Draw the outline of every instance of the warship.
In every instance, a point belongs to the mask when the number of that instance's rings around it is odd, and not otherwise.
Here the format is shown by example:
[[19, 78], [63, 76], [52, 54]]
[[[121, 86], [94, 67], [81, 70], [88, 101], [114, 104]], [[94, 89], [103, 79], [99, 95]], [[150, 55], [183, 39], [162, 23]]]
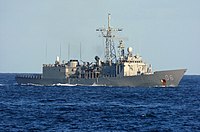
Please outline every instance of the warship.
[[85, 86], [114, 86], [145, 87], [174, 87], [178, 86], [181, 79], [186, 71], [186, 69], [177, 69], [173, 70], [157, 71], [153, 72], [151, 65], [144, 62], [141, 56], [137, 54], [133, 54], [133, 47], [128, 47], [126, 52], [124, 43], [123, 39], [118, 40], [118, 44], [115, 46], [116, 33], [123, 30], [119, 28], [112, 28], [110, 25], [110, 14], [108, 14], [108, 23], [107, 28], [103, 27], [95, 30], [100, 32], [103, 38], [105, 38], [105, 51], [104, 55], [105, 55], [103, 60], [96, 56], [94, 58], [95, 62], [83, 62], [76, 59], [72, 59], [66, 62], [61, 62], [58, 56], [54, 64], [43, 64], [42, 73], [40, 74], [20, 74], [15, 77], [18, 84], [21, 85], [23, 84], [28, 85], [32, 84], [37, 85], [65, 85], [74, 86], [78, 85]]

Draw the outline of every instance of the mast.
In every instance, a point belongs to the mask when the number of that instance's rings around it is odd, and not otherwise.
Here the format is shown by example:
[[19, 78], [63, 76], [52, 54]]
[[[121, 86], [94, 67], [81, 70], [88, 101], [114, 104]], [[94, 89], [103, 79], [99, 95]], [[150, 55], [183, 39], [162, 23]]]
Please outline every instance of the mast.
[[70, 58], [70, 43], [68, 43], [68, 62]]
[[111, 64], [116, 62], [117, 60], [115, 47], [114, 40], [112, 40], [116, 37], [115, 36], [113, 32], [118, 32], [123, 30], [121, 29], [116, 28], [111, 28], [110, 24], [111, 14], [108, 14], [108, 27], [106, 28], [102, 28], [96, 29], [96, 31], [100, 31], [102, 33], [102, 37], [106, 38], [105, 39], [105, 59], [107, 64], [108, 62], [111, 66]]
[[81, 54], [82, 48], [82, 44], [80, 42], [80, 61], [82, 61], [82, 52]]
[[[60, 43], [60, 61], [61, 61], [61, 41]], [[61, 62], [60, 62], [60, 63], [61, 63]]]

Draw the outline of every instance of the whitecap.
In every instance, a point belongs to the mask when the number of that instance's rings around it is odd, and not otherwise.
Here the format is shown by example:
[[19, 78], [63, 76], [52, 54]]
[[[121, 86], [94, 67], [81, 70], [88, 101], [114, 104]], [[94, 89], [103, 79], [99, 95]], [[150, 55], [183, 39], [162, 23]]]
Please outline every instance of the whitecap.
[[5, 84], [0, 84], [0, 86], [5, 86]]

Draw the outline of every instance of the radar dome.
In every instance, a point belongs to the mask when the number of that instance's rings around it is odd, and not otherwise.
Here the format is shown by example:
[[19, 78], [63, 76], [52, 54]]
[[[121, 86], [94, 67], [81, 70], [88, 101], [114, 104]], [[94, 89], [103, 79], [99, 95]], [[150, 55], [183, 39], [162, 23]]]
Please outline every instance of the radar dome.
[[130, 54], [133, 50], [132, 47], [128, 47], [127, 50]]

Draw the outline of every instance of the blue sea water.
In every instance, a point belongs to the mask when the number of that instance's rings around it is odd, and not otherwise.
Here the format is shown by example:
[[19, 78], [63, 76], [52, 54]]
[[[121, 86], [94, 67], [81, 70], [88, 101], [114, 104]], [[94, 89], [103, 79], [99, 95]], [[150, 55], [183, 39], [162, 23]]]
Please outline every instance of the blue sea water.
[[21, 86], [16, 84], [15, 79], [15, 74], [6, 74], [0, 73], [0, 131], [181, 131], [179, 132], [188, 131], [200, 131], [200, 76], [184, 76], [179, 86], [175, 88], [147, 88], [139, 87], [141, 88], [123, 87], [103, 87], [68, 86]]

